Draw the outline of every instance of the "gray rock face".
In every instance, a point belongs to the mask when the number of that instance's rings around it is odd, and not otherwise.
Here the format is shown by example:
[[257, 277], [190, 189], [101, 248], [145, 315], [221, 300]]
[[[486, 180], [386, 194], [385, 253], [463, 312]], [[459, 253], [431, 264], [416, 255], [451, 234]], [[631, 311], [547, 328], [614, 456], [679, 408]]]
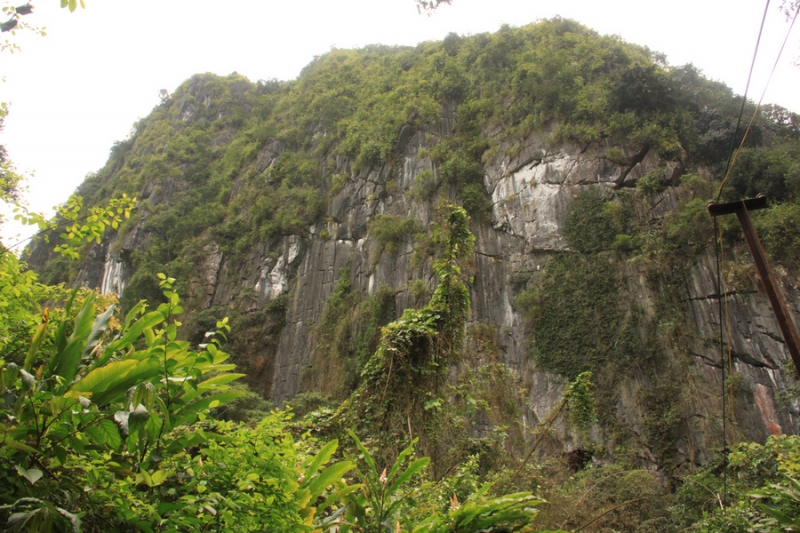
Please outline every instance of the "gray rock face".
[[[288, 296], [284, 325], [276, 345], [248, 356], [272, 361], [257, 388], [279, 403], [303, 391], [303, 374], [311, 371], [315, 329], [342, 269], [348, 268], [353, 288], [371, 295], [384, 283], [396, 293], [397, 314], [415, 303], [408, 287], [412, 280], [423, 280], [430, 288], [435, 282], [430, 265], [411, 262], [414, 245], [411, 238], [401, 242], [396, 253], [383, 253], [375, 263], [377, 243], [369, 238], [368, 225], [379, 213], [415, 219], [423, 229], [434, 221], [437, 199], [453, 195], [444, 185], [434, 198], [420, 200], [410, 193], [416, 177], [424, 171], [436, 171], [429, 157], [418, 157], [420, 149], [430, 146], [431, 133], [404, 131], [400, 136], [397, 168], [367, 168], [352, 176], [340, 192], [328, 200], [324, 221], [308, 229], [308, 235], [293, 235], [254, 246], [243, 261], [234, 263], [216, 246], [207, 247], [197, 290], [205, 306], [230, 305], [243, 290], [250, 291], [249, 308], [261, 308], [283, 294]], [[566, 384], [563, 378], [539, 370], [528, 354], [530, 333], [521, 314], [512, 304], [517, 296], [511, 282], [513, 273], [542, 271], [553, 254], [569, 252], [561, 231], [570, 199], [582, 189], [610, 190], [630, 185], [655, 168], [668, 167], [670, 177], [679, 169], [676, 163], [660, 161], [654, 152], [645, 153], [631, 169], [610, 162], [603, 151], [567, 144], [553, 147], [540, 134], [523, 141], [515, 157], [502, 156], [486, 163], [484, 184], [492, 200], [490, 219], [472, 222], [476, 239], [473, 265], [471, 323], [496, 326], [499, 358], [527, 389], [527, 402], [520, 411], [525, 427], [535, 427], [560, 400]], [[728, 423], [728, 442], [735, 429], [738, 438], [764, 439], [772, 433], [798, 433], [800, 403], [787, 399], [786, 390], [797, 386], [782, 338], [767, 299], [755, 290], [737, 290], [727, 302], [730, 360], [726, 373], [735, 372], [735, 393], [729, 400], [736, 418]], [[713, 251], [704, 252], [691, 268], [690, 282], [681, 295], [697, 337], [688, 342], [688, 358], [676, 356], [674, 368], [680, 368], [680, 375], [663, 375], [658, 378], [692, 390], [680, 407], [681, 431], [676, 437], [677, 465], [702, 463], [721, 440], [721, 395], [723, 375], [718, 346], [719, 320]], [[125, 255], [146, 244], [147, 237], [141, 225], [125, 236], [117, 254], [104, 244], [82, 270], [79, 282], [109, 290], [122, 287], [131, 271]], [[643, 373], [634, 370], [621, 378], [616, 397], [618, 418], [633, 440], [650, 450], [640, 392], [655, 385]], [[655, 312], [655, 297], [642, 269], [631, 263], [623, 274], [628, 291], [646, 314]], [[599, 427], [580, 435], [563, 423], [552, 431], [565, 451], [585, 446], [588, 439], [603, 442], [610, 451], [614, 445]], [[285, 147], [275, 141], [265, 146], [252, 164], [257, 175], [266, 170]], [[797, 322], [800, 293], [796, 281], [782, 275], [783, 289]], [[660, 218], [676, 200], [668, 191], [651, 215]], [[339, 155], [332, 163], [338, 172], [350, 173], [350, 162]], [[182, 120], [189, 120], [202, 103], [190, 102], [181, 111]], [[439, 133], [445, 136], [452, 127], [452, 119], [445, 111]], [[656, 464], [652, 452], [642, 452], [645, 463]]]

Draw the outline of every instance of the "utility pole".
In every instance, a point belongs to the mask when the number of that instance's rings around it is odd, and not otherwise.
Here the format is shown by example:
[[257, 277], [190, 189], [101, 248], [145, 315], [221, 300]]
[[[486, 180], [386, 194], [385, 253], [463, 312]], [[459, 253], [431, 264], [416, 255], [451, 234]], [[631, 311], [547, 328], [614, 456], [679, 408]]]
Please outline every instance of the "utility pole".
[[786, 305], [777, 283], [769, 267], [766, 256], [748, 213], [749, 211], [767, 208], [766, 196], [760, 195], [758, 197], [739, 201], [721, 204], [714, 202], [709, 202], [707, 206], [709, 213], [713, 217], [735, 213], [741, 226], [769, 300], [774, 311], [786, 345], [794, 364], [797, 375], [800, 377], [800, 337]]

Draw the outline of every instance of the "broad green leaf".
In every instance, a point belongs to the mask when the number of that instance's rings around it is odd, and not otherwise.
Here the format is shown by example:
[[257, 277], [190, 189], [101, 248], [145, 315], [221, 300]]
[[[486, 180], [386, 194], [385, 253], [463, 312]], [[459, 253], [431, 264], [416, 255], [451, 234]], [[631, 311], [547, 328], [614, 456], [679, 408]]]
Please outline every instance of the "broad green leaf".
[[[212, 369], [216, 372], [227, 372], [236, 368], [235, 364], [222, 365], [214, 364]], [[211, 368], [211, 366], [199, 365], [197, 366], [202, 366], [209, 369]]]
[[[72, 391], [93, 393], [91, 395], [105, 391], [115, 383], [119, 382], [129, 372], [136, 367], [139, 361], [128, 359], [112, 362], [100, 368], [93, 370], [87, 374], [72, 386]], [[96, 404], [98, 402], [93, 398]]]
[[36, 449], [32, 447], [17, 441], [10, 438], [6, 437], [3, 443], [3, 445], [9, 448], [28, 453], [37, 453]]
[[[59, 352], [65, 348], [67, 343], [66, 337], [66, 333], [68, 325], [68, 321], [63, 321], [60, 325], [56, 333], [55, 340], [56, 351]], [[74, 289], [71, 293], [64, 307], [64, 314], [69, 316], [74, 299], [78, 292], [78, 289]]]
[[100, 338], [107, 329], [109, 321], [114, 312], [115, 306], [113, 305], [109, 305], [108, 309], [102, 314], [96, 318], [94, 322], [81, 357], [85, 359], [98, 343]]
[[42, 323], [37, 328], [35, 332], [30, 346], [25, 358], [23, 368], [26, 371], [30, 371], [31, 368], [39, 349], [46, 332], [48, 323], [47, 312], [46, 308], [42, 316]]
[[96, 313], [95, 305], [96, 293], [90, 292], [80, 309], [75, 319], [75, 324], [74, 329], [69, 338], [70, 341], [74, 339], [82, 339], [86, 340], [90, 334]]
[[147, 437], [150, 442], [157, 442], [158, 437], [161, 433], [161, 429], [163, 425], [163, 422], [156, 412], [152, 412], [145, 423], [144, 431], [145, 429]]
[[335, 439], [328, 442], [316, 455], [308, 466], [305, 472], [305, 476], [304, 485], [307, 485], [311, 482], [311, 478], [315, 475], [322, 465], [327, 463], [335, 452], [338, 446], [338, 440]]
[[84, 343], [84, 339], [78, 338], [70, 338], [69, 342], [64, 350], [54, 355], [51, 360], [49, 366], [53, 375], [61, 376], [68, 385], [74, 378], [83, 353]]
[[391, 470], [387, 477], [388, 481], [391, 482], [393, 481], [396, 474], [405, 461], [406, 457], [412, 453], [414, 446], [418, 440], [418, 438], [415, 438], [408, 447], [401, 451], [393, 465]]
[[325, 501], [318, 508], [319, 512], [321, 513], [335, 503], [349, 495], [363, 488], [364, 484], [355, 484], [353, 485], [348, 485], [329, 494]]
[[412, 476], [424, 469], [430, 462], [430, 458], [424, 457], [410, 463], [407, 469], [395, 479], [391, 486], [387, 489], [386, 493], [387, 497], [394, 493], [397, 489], [410, 480]]
[[126, 331], [130, 328], [131, 324], [135, 319], [142, 311], [146, 307], [146, 303], [143, 299], [131, 309], [126, 315], [124, 325], [124, 330]]
[[66, 383], [70, 383], [74, 378], [87, 342], [92, 331], [95, 315], [95, 293], [90, 293], [84, 302], [75, 319], [74, 329], [68, 340], [65, 348], [53, 356], [49, 364], [52, 374], [63, 377]]
[[181, 509], [182, 505], [164, 502], [158, 505], [157, 510], [159, 514], [163, 515], [177, 509]]
[[474, 519], [484, 512], [496, 511], [497, 505], [487, 504], [480, 506], [472, 504], [466, 504], [458, 510], [457, 517], [457, 521], [460, 525], [465, 526], [471, 524], [477, 529], [478, 525], [472, 523]]
[[307, 526], [312, 526], [314, 517], [316, 514], [316, 508], [308, 506], [300, 510], [298, 514], [302, 519], [302, 523]]
[[52, 448], [54, 454], [56, 458], [59, 462], [62, 465], [66, 464], [68, 457], [68, 451], [62, 446], [58, 445], [54, 445]]
[[[145, 328], [143, 331], [146, 340], [147, 346], [152, 348], [159, 340], [152, 328]], [[161, 318], [163, 321], [163, 316]]]
[[163, 418], [164, 430], [169, 431], [172, 427], [172, 420], [170, 412], [162, 398], [156, 394], [155, 400], [158, 405], [159, 410]]
[[356, 444], [356, 445], [363, 455], [364, 459], [367, 464], [376, 475], [377, 473], [377, 469], [374, 461], [368, 451], [363, 445], [353, 431], [348, 431], [349, 434]]
[[452, 518], [462, 527], [469, 526], [469, 529], [483, 529], [494, 525], [527, 519], [531, 519], [536, 516], [537, 512], [532, 506], [543, 502], [543, 500], [537, 500], [529, 493], [516, 493], [504, 495], [500, 497], [486, 500], [482, 499], [478, 500], [474, 494], [459, 510], [450, 513]]
[[758, 505], [763, 512], [778, 521], [782, 526], [796, 526], [800, 525], [800, 518], [786, 516], [787, 510], [775, 505], [770, 505], [759, 503]]
[[97, 426], [102, 433], [105, 443], [106, 444], [115, 451], [119, 451], [122, 443], [122, 439], [117, 426], [111, 419], [105, 418]]
[[19, 475], [27, 479], [33, 486], [36, 482], [43, 477], [43, 473], [41, 470], [33, 468], [27, 469], [19, 465], [15, 465], [17, 471]]
[[148, 442], [148, 438], [145, 427], [148, 417], [144, 419], [129, 416], [128, 421], [128, 428], [129, 432], [126, 441], [126, 446], [129, 452], [138, 449], [143, 450]]
[[96, 444], [101, 445], [105, 444], [105, 438], [102, 431], [99, 427], [95, 426], [89, 426], [84, 429], [84, 433], [88, 436], [90, 440]]
[[[104, 349], [102, 357], [93, 365], [95, 368], [103, 364], [111, 358], [114, 352], [125, 349], [138, 339], [144, 332], [149, 331], [154, 327], [163, 321], [163, 316], [157, 312], [152, 312], [145, 315], [135, 322], [125, 333], [121, 338], [111, 343]], [[149, 341], [147, 345], [152, 345]]]
[[114, 400], [123, 397], [129, 388], [143, 381], [149, 380], [159, 375], [162, 370], [161, 363], [157, 357], [150, 357], [143, 360], [127, 359], [111, 362], [100, 368], [93, 370], [72, 386], [72, 390], [80, 392], [92, 392], [92, 402], [101, 407]]
[[136, 481], [140, 483], [144, 482], [147, 486], [152, 487], [153, 485], [153, 481], [151, 475], [145, 469], [141, 469], [139, 473], [136, 477]]
[[306, 507], [311, 500], [311, 494], [309, 490], [305, 488], [299, 488], [295, 493], [295, 502], [297, 503], [298, 507], [302, 508]]
[[133, 395], [132, 402], [133, 405], [143, 404], [146, 409], [151, 409], [158, 394], [153, 384], [149, 382], [142, 382], [137, 386]]
[[187, 377], [185, 378], [170, 378], [167, 380], [170, 384], [179, 383], [183, 386], [182, 390], [175, 388], [170, 389], [174, 391], [175, 405], [183, 405], [188, 403], [199, 395], [196, 384], [195, 379]]
[[318, 476], [313, 478], [308, 487], [311, 493], [312, 498], [316, 500], [323, 492], [329, 486], [340, 480], [345, 473], [353, 469], [355, 464], [350, 461], [342, 461], [327, 468]]
[[198, 384], [198, 387], [202, 390], [212, 389], [240, 378], [246, 376], [246, 374], [238, 373], [226, 373], [224, 374], [218, 375], [203, 381]]
[[187, 419], [192, 415], [204, 410], [209, 409], [212, 402], [224, 403], [242, 396], [246, 393], [239, 391], [231, 391], [212, 395], [202, 398], [184, 406], [174, 413], [174, 416], [179, 419]]

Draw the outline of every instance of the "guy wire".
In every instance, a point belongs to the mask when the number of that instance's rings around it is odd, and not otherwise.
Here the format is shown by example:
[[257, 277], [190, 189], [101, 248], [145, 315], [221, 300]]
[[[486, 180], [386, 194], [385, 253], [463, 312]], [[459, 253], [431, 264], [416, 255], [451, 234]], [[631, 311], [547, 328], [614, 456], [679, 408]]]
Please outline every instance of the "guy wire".
[[[730, 168], [732, 165], [731, 156], [733, 153], [735, 146], [736, 139], [741, 123], [745, 106], [747, 101], [747, 97], [754, 67], [756, 60], [761, 38], [770, 2], [770, 0], [766, 0], [764, 11], [752, 59], [744, 93], [742, 96], [742, 103], [738, 117], [734, 134], [732, 138], [728, 156], [727, 158], [725, 174], [726, 178]], [[716, 201], [719, 202], [719, 193]]]
[[[730, 384], [731, 392], [726, 390], [724, 333], [723, 328], [727, 327], [728, 339], [732, 336], [728, 310], [727, 293], [722, 292], [721, 256], [723, 252], [723, 236], [716, 217], [714, 217], [715, 248], [717, 283], [718, 307], [721, 378], [723, 453], [727, 450], [727, 411], [726, 392], [731, 396], [731, 413], [733, 417], [732, 391], [733, 383]], [[731, 159], [741, 122], [758, 50], [769, 5], [769, 0], [767, 0], [756, 44], [740, 111], [727, 160], [725, 174], [717, 193], [716, 202], [720, 199], [724, 186], [727, 181], [758, 114], [765, 95], [796, 20], [800, 11], [800, 3], [796, 8], [795, 13], [753, 114], [733, 159]], [[729, 342], [728, 355], [729, 374], [733, 375], [732, 348]], [[723, 470], [723, 500], [727, 493], [727, 466]], [[723, 324], [723, 297], [725, 307]]]
[[[796, 9], [790, 25], [772, 68], [759, 100], [738, 148], [732, 160], [729, 153], [727, 166], [724, 178], [718, 190], [717, 196], [715, 201], [719, 202], [723, 188], [731, 172], [756, 119], [765, 95], [783, 52], [794, 25], [800, 12], [800, 2]], [[739, 127], [739, 121], [737, 121], [737, 127], [734, 133], [731, 149], [732, 153]], [[742, 106], [740, 113], [740, 121], [746, 100], [746, 91], [745, 93]], [[750, 80], [750, 76], [748, 76], [747, 88], [749, 88]], [[761, 30], [759, 33], [759, 41], [761, 36]], [[758, 41], [756, 47], [756, 52], [758, 49]], [[752, 75], [752, 65], [751, 67], [750, 75]], [[762, 18], [762, 30], [764, 21]], [[753, 60], [755, 62], [755, 53]]]
[[[724, 355], [724, 345], [721, 349], [721, 362], [723, 369], [723, 399], [725, 396], [725, 391], [726, 381], [724, 371], [725, 364], [727, 363], [727, 409], [723, 404], [724, 421], [727, 423], [728, 412], [730, 417], [730, 443], [732, 448], [736, 443], [736, 427], [735, 408], [734, 403], [735, 397], [733, 389], [734, 385], [732, 379], [734, 372], [732, 349], [732, 342], [733, 336], [730, 317], [728, 296], [729, 294], [724, 277], [720, 276], [720, 282], [724, 305], [724, 324], [727, 341], [727, 359]], [[724, 258], [724, 249], [723, 230], [720, 225], [718, 236], [720, 255], [720, 266]], [[736, 494], [735, 489], [737, 478], [737, 472], [734, 466], [733, 473], [734, 494]], [[726, 443], [727, 441], [727, 431], [726, 433]], [[727, 486], [727, 478], [725, 481]]]
[[[722, 242], [720, 230], [717, 217], [713, 217], [714, 223], [716, 267], [718, 306], [719, 336], [720, 356], [720, 365], [722, 374], [721, 383], [722, 413], [722, 453], [725, 454], [727, 449], [727, 427], [726, 423], [727, 415], [726, 403], [725, 374], [724, 340], [723, 323], [723, 300], [721, 270], [721, 250]], [[727, 494], [727, 465], [722, 471], [723, 484], [722, 499], [724, 501]]]

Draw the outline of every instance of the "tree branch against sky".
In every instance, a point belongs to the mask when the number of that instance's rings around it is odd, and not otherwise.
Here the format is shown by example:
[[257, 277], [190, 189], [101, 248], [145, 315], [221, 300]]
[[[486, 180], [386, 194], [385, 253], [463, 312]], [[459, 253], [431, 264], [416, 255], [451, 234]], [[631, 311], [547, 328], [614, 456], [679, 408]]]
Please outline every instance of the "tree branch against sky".
[[[18, 172], [4, 145], [0, 144], [0, 204], [0, 224], [7, 222], [8, 210], [24, 209], [25, 176]], [[33, 14], [33, 6], [29, 3], [14, 5], [8, 3], [2, 6], [2, 13], [6, 18], [5, 22], [0, 23], [0, 33], [8, 35], [0, 43], [0, 52], [12, 53], [22, 51], [14, 39], [19, 31], [28, 31], [41, 36], [46, 36], [44, 28], [39, 28], [30, 24], [23, 17]], [[8, 114], [8, 104], [4, 100], [0, 105], [0, 131], [2, 131], [5, 119]], [[61, 8], [68, 8], [70, 12], [74, 12], [78, 4], [78, 0], [61, 0]], [[85, 7], [84, 1], [80, 0], [80, 6]]]
[[444, 4], [449, 5], [452, 3], [452, 0], [415, 0], [419, 11], [422, 12], [432, 13], [434, 11], [440, 6]]
[[[15, 5], [7, 4], [2, 7], [2, 15], [6, 20], [0, 24], [0, 32], [7, 35], [15, 36], [18, 31], [23, 30], [30, 30], [43, 36], [45, 35], [44, 29], [30, 25], [23, 17], [30, 15], [33, 11], [33, 6], [29, 4]], [[9, 37], [5, 37], [0, 43], [0, 52], [11, 52], [20, 51], [19, 47], [13, 39]]]

